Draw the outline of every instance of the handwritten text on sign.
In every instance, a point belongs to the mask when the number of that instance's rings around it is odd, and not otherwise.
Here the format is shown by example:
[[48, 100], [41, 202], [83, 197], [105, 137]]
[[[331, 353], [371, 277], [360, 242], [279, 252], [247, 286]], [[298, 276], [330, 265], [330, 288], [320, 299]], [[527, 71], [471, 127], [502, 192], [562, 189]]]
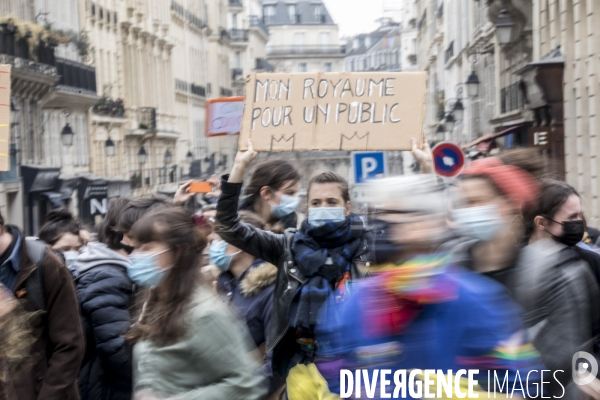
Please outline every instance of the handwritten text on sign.
[[320, 73], [316, 74], [250, 74], [246, 89], [246, 100], [239, 146], [244, 150], [247, 139], [251, 138], [256, 149], [272, 151], [313, 150], [409, 150], [411, 137], [421, 138], [424, 111], [425, 87], [425, 73]]
[[207, 120], [206, 133], [207, 136], [232, 135], [238, 134], [240, 132], [244, 102], [244, 97], [229, 97], [227, 98], [212, 99], [207, 101], [207, 113], [206, 122]]

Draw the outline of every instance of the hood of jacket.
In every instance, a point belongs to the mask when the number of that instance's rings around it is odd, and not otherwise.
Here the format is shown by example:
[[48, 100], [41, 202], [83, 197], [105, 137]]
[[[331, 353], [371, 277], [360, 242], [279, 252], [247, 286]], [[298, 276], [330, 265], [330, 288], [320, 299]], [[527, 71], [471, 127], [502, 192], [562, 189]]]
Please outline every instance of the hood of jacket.
[[241, 283], [241, 291], [244, 296], [255, 296], [266, 288], [275, 283], [278, 270], [274, 265], [264, 262], [248, 270]]
[[108, 264], [113, 265], [120, 266], [127, 269], [130, 265], [129, 260], [124, 256], [109, 248], [106, 244], [98, 242], [90, 242], [83, 250], [83, 251], [78, 257], [74, 265], [74, 269], [78, 275], [95, 267]]

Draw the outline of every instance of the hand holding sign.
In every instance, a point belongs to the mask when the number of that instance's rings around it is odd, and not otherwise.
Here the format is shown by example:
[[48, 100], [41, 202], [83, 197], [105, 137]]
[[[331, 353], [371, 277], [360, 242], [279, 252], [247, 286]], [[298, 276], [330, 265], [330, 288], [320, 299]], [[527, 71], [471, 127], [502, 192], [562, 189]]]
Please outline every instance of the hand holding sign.
[[433, 158], [432, 151], [427, 141], [423, 142], [419, 148], [415, 139], [416, 138], [411, 138], [412, 150], [412, 154], [415, 159], [419, 164], [423, 173], [434, 173], [433, 162]]
[[228, 182], [233, 183], [241, 183], [245, 174], [246, 169], [255, 158], [258, 154], [258, 152], [254, 150], [252, 140], [248, 139], [247, 142], [246, 151], [241, 150], [237, 153], [233, 167], [229, 177]]

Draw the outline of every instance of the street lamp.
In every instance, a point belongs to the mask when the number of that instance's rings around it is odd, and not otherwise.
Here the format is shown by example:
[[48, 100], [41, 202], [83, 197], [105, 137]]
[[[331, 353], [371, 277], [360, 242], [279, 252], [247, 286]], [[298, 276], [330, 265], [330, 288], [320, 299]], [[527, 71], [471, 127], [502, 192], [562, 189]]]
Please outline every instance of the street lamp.
[[469, 76], [465, 84], [467, 88], [467, 92], [469, 97], [473, 98], [478, 96], [479, 87], [480, 81], [475, 71], [473, 70]]
[[502, 45], [507, 44], [511, 42], [514, 24], [510, 15], [506, 9], [502, 9], [495, 24], [498, 43]]
[[165, 165], [170, 165], [172, 162], [172, 155], [169, 149], [167, 149], [164, 155], [164, 159]]
[[446, 131], [451, 133], [453, 131], [456, 121], [456, 120], [452, 114], [453, 113], [447, 113], [444, 122], [444, 126]]
[[455, 103], [453, 107], [452, 112], [453, 115], [456, 120], [461, 121], [463, 120], [464, 112], [464, 106], [460, 98], [458, 98]]
[[63, 128], [61, 132], [61, 136], [62, 142], [64, 146], [68, 147], [72, 146], [74, 137], [74, 133], [70, 126], [68, 122], [67, 122], [65, 126]]
[[137, 155], [139, 164], [142, 165], [146, 163], [147, 159], [147, 154], [145, 148], [142, 146], [139, 151]]
[[192, 151], [188, 151], [188, 153], [186, 155], [186, 161], [191, 164], [194, 161], [194, 157], [192, 153], [190, 152]]
[[114, 156], [115, 154], [115, 144], [113, 140], [110, 137], [106, 140], [105, 145], [105, 151], [107, 156], [110, 157]]
[[10, 122], [11, 126], [15, 126], [19, 124], [20, 120], [20, 109], [17, 103], [11, 98], [10, 103], [10, 112], [11, 110], [10, 118]]
[[444, 124], [439, 124], [435, 132], [435, 137], [436, 143], [439, 143], [444, 141], [445, 139], [445, 133]]

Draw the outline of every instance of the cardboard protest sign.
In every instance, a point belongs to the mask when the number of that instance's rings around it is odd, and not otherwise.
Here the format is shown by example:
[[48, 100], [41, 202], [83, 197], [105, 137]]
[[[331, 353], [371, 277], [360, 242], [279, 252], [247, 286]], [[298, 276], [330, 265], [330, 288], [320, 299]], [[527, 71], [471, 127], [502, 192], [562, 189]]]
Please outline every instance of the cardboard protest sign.
[[228, 97], [226, 98], [211, 99], [206, 101], [206, 136], [210, 137], [226, 135], [235, 135], [240, 133], [241, 124], [244, 105], [244, 97]]
[[11, 65], [0, 65], [0, 171], [10, 171], [9, 152], [10, 130], [10, 117], [11, 77]]
[[424, 118], [426, 86], [426, 72], [406, 73], [376, 72], [370, 73], [254, 73], [249, 75], [246, 86], [246, 99], [239, 144], [240, 149], [246, 150], [248, 138], [252, 139], [255, 149], [261, 151], [347, 150], [410, 150], [412, 137], [422, 141], [422, 129]]

